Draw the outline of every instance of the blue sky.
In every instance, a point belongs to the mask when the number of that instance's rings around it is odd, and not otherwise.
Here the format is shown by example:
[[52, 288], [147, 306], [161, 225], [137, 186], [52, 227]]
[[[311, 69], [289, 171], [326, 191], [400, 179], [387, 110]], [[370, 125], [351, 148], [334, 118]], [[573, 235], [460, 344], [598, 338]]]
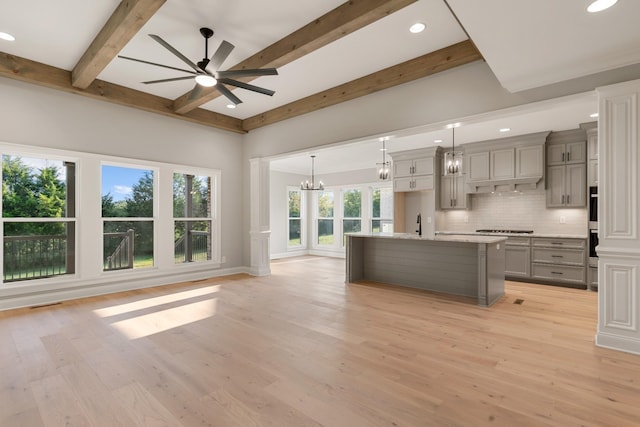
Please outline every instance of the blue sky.
[[152, 172], [151, 170], [131, 168], [106, 165], [102, 165], [102, 188], [101, 192], [102, 196], [110, 193], [114, 201], [120, 201], [125, 199], [131, 194], [132, 188], [146, 172]]

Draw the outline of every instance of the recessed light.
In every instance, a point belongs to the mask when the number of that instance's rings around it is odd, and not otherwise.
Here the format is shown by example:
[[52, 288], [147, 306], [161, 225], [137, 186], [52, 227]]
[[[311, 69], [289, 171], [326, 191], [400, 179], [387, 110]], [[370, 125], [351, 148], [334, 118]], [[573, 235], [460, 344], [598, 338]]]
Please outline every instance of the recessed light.
[[236, 107], [236, 105], [232, 103], [228, 103], [230, 104], [227, 104], [227, 108], [231, 109], [235, 109]]
[[426, 25], [425, 24], [421, 22], [417, 22], [417, 23], [412, 24], [409, 30], [411, 31], [409, 32], [416, 34], [422, 32], [426, 27]]
[[0, 39], [8, 41], [14, 41], [15, 39], [15, 37], [10, 34], [2, 32], [0, 32]]
[[593, 113], [589, 116], [592, 118], [596, 118], [600, 115], [597, 113]]
[[444, 141], [441, 139], [436, 139], [435, 138], [434, 143], [441, 143]]
[[460, 122], [456, 122], [456, 123], [447, 124], [446, 127], [448, 129], [459, 127], [461, 126], [461, 124]]
[[511, 131], [511, 128], [502, 128], [498, 130], [500, 131], [498, 132], [502, 132], [503, 133]]
[[588, 6], [587, 11], [591, 13], [594, 13], [602, 11], [609, 8], [618, 2], [616, 1], [618, 0], [595, 0]]

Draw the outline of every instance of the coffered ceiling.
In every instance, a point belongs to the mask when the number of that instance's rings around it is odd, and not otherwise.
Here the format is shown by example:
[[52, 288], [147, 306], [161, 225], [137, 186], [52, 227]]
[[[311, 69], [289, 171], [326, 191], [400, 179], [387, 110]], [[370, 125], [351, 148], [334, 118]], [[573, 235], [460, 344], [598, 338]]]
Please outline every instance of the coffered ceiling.
[[[598, 15], [585, 12], [590, 0], [539, 0], [532, 2], [446, 0], [268, 0], [91, 0], [33, 0], [4, 2], [0, 15], [0, 32], [12, 33], [16, 41], [0, 40], [0, 77], [17, 79], [240, 133], [376, 91], [483, 58], [500, 82], [509, 92], [527, 90], [640, 63], [640, 32], [636, 21], [640, 13], [640, 2], [624, 0]], [[221, 69], [277, 67], [279, 75], [259, 77], [250, 83], [276, 91], [272, 97], [236, 88], [233, 92], [244, 102], [232, 110], [227, 108], [228, 101], [214, 90], [191, 92], [195, 85], [192, 80], [146, 85], [140, 82], [186, 75], [181, 72], [117, 58], [122, 55], [180, 68], [189, 67], [147, 34], [157, 34], [195, 63], [204, 57], [204, 41], [198, 29], [205, 26], [215, 30], [208, 49], [210, 56], [224, 39], [236, 46]], [[561, 123], [558, 112], [554, 126], [576, 127], [575, 117], [568, 112], [595, 110], [595, 101], [586, 107], [588, 96], [568, 98], [555, 108], [567, 112], [565, 122]], [[419, 21], [426, 24], [426, 30], [418, 35], [408, 32], [409, 25]], [[524, 118], [533, 111], [521, 111]]]

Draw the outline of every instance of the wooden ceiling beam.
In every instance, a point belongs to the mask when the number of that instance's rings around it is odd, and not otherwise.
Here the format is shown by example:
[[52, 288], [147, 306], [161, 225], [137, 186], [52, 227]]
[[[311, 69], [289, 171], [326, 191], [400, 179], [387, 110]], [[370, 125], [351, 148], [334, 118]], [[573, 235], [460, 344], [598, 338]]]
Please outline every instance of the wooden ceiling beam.
[[[369, 24], [413, 3], [418, 0], [350, 0], [304, 26], [252, 56], [232, 67], [231, 70], [271, 67], [278, 68], [304, 56]], [[202, 88], [195, 93], [189, 92], [174, 100], [174, 108], [177, 113], [183, 114], [220, 96], [219, 92], [213, 88]], [[258, 77], [243, 79], [243, 81], [250, 81]]]
[[106, 23], [85, 52], [72, 71], [71, 76], [72, 85], [77, 88], [86, 89], [97, 77], [102, 71], [158, 10], [167, 0], [122, 0]]
[[434, 74], [474, 61], [484, 59], [470, 39], [458, 43], [382, 70], [324, 91], [309, 96], [252, 117], [243, 120], [243, 128], [248, 131], [350, 100]]
[[246, 133], [242, 128], [242, 120], [203, 109], [195, 109], [186, 114], [178, 114], [173, 111], [173, 100], [157, 96], [96, 79], [85, 90], [72, 86], [71, 81], [71, 72], [61, 69], [6, 53], [0, 51], [0, 76], [84, 96], [134, 108], [207, 126], [239, 133]]

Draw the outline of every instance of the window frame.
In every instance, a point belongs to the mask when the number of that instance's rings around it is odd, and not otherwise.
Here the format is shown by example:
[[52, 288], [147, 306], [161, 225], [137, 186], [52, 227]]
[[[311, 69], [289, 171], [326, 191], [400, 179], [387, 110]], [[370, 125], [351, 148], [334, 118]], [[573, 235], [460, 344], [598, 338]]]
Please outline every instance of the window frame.
[[[20, 147], [14, 147], [8, 144], [0, 144], [0, 161], [4, 162], [4, 156], [57, 161], [64, 163], [72, 163], [74, 167], [74, 173], [72, 197], [71, 203], [73, 207], [73, 216], [68, 216], [69, 199], [65, 199], [65, 216], [61, 217], [5, 217], [3, 213], [3, 196], [0, 200], [0, 235], [3, 243], [0, 247], [0, 255], [4, 261], [0, 265], [0, 286], [7, 288], [23, 286], [32, 286], [36, 284], [59, 283], [71, 280], [79, 277], [79, 238], [78, 234], [79, 196], [78, 167], [79, 169], [80, 159], [71, 153], [56, 150], [41, 149], [37, 147], [31, 147], [27, 149]], [[73, 224], [73, 254], [71, 258], [73, 263], [73, 272], [69, 273], [18, 280], [5, 281], [4, 251], [5, 225], [11, 223], [69, 223]]]
[[[175, 232], [175, 227], [176, 221], [187, 221], [196, 222], [209, 221], [210, 225], [209, 229], [211, 245], [211, 259], [203, 261], [178, 263], [173, 264], [180, 268], [190, 266], [207, 265], [205, 266], [218, 265], [222, 264], [221, 247], [221, 237], [220, 212], [221, 174], [219, 170], [207, 169], [192, 167], [173, 167], [171, 174], [171, 213], [172, 233]], [[211, 196], [209, 217], [177, 217], [174, 215], [173, 202], [173, 180], [174, 174], [178, 174], [198, 176], [206, 176], [210, 178], [210, 192]], [[175, 258], [175, 249], [172, 249], [171, 253]], [[171, 242], [175, 241], [172, 237]]]
[[[307, 246], [306, 221], [306, 192], [295, 186], [287, 186], [286, 191], [286, 208], [287, 212], [286, 227], [287, 250], [298, 250]], [[300, 194], [300, 213], [299, 217], [291, 217], [289, 207], [289, 198], [291, 192], [296, 192]], [[296, 219], [300, 221], [300, 244], [296, 245], [290, 245], [290, 221]]]

